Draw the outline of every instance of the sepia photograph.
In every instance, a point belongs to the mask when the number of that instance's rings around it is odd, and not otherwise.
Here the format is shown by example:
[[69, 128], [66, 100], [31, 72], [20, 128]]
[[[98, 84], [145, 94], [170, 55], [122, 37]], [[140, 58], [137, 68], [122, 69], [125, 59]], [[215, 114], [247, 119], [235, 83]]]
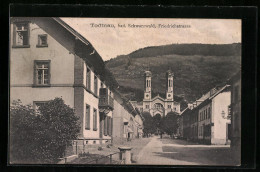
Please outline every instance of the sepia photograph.
[[74, 17], [10, 17], [9, 55], [10, 75], [9, 146], [8, 154], [10, 164], [31, 164], [116, 165], [152, 165], [225, 166], [241, 166], [241, 54], [242, 40], [241, 19], [209, 19], [187, 18], [110, 18]]

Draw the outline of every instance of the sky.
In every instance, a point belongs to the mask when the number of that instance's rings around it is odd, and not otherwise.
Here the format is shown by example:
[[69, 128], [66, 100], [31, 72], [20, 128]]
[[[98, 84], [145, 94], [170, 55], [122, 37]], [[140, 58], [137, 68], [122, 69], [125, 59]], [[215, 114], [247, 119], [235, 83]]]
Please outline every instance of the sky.
[[[120, 55], [126, 55], [138, 49], [150, 46], [157, 46], [171, 44], [192, 43], [215, 44], [220, 44], [241, 43], [241, 20], [237, 19], [183, 19], [141, 18], [60, 18], [64, 21], [88, 40], [93, 46], [103, 59], [105, 61]], [[154, 24], [156, 28], [151, 28], [144, 26], [140, 28], [133, 27], [133, 25], [152, 25]], [[185, 26], [181, 28], [177, 28], [176, 25]], [[169, 24], [173, 27], [166, 28]], [[125, 27], [119, 27], [119, 25], [125, 25]]]

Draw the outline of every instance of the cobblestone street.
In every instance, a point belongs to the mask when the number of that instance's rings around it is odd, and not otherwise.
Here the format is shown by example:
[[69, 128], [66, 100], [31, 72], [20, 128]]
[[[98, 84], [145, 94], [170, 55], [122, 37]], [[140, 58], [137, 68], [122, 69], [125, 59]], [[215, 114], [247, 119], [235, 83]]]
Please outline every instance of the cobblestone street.
[[236, 165], [234, 156], [233, 158], [231, 152], [229, 145], [203, 145], [192, 143], [182, 140], [173, 140], [169, 138], [161, 139], [155, 135], [151, 140], [141, 151], [138, 156], [137, 162], [136, 164], [164, 165], [217, 165], [215, 166], [224, 165], [228, 166], [231, 165]]

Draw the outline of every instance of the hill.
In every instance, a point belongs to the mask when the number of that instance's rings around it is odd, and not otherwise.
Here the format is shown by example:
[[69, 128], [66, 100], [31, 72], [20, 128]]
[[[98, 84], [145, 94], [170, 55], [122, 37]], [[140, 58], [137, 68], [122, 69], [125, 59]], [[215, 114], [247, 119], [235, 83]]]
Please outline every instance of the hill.
[[175, 99], [180, 101], [184, 100], [190, 102], [198, 98], [209, 90], [217, 85], [223, 84], [241, 68], [241, 44], [236, 43], [236, 44], [211, 45], [205, 44], [176, 44], [152, 47], [147, 47], [133, 52], [128, 55], [122, 55], [108, 61], [106, 61], [106, 66], [113, 74], [120, 86], [120, 92], [130, 99], [140, 101], [143, 99], [143, 93], [144, 79], [143, 74], [146, 69], [150, 68], [152, 75], [152, 90], [154, 95], [157, 94], [164, 96], [166, 79], [165, 74], [169, 67], [174, 73], [174, 87]]

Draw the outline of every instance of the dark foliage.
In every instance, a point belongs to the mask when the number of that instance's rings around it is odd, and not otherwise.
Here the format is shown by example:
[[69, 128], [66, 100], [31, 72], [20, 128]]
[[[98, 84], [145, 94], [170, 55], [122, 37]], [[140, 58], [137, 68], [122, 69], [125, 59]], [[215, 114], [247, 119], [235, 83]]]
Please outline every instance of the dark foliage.
[[75, 116], [74, 110], [64, 103], [64, 101], [60, 98], [56, 98], [48, 102], [39, 107], [39, 110], [35, 111], [31, 106], [26, 106], [22, 105], [20, 101], [15, 101], [12, 105], [10, 111], [10, 162], [13, 163], [56, 163], [60, 157], [63, 157], [66, 147], [70, 144], [72, 140], [76, 139], [79, 131], [78, 117]]
[[[106, 62], [106, 66], [114, 75], [120, 86], [120, 92], [125, 95], [128, 99], [142, 101], [143, 97], [144, 81], [144, 72], [149, 66], [152, 73], [152, 89], [153, 95], [158, 93], [164, 95], [166, 87], [165, 84], [166, 80], [165, 75], [166, 70], [170, 67], [174, 74], [174, 90], [175, 100], [181, 103], [182, 109], [186, 107], [185, 102], [191, 102], [198, 98], [215, 86], [221, 84], [223, 84], [241, 68], [241, 44], [212, 45], [198, 44], [180, 44], [176, 45], [169, 45], [154, 47], [150, 47], [138, 50], [128, 55], [119, 56]], [[131, 62], [128, 61], [131, 57]]]
[[143, 124], [144, 126], [144, 127], [143, 131], [145, 136], [149, 135], [147, 134], [152, 134], [156, 132], [156, 126], [154, 125], [154, 121], [150, 113], [149, 112], [145, 112], [143, 113], [142, 114], [142, 115], [144, 118], [145, 119]]
[[178, 114], [174, 112], [172, 112], [168, 113], [164, 118], [162, 118], [160, 125], [160, 130], [163, 132], [167, 133], [167, 134], [172, 136], [173, 135], [177, 133], [177, 130], [179, 126], [178, 121]]

